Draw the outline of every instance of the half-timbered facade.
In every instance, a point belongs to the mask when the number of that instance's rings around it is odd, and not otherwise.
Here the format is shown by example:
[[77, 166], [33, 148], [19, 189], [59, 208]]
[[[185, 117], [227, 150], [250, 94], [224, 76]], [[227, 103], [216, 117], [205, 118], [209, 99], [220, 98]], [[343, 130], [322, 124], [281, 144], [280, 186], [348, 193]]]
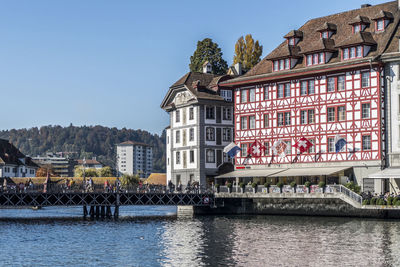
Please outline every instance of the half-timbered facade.
[[[373, 6], [364, 5], [359, 9], [311, 20], [298, 29], [290, 32], [283, 37], [287, 39], [245, 75], [222, 83], [222, 85], [234, 89], [235, 125], [235, 141], [242, 149], [235, 162], [237, 171], [231, 173], [231, 177], [247, 177], [242, 173], [250, 169], [266, 170], [262, 178], [278, 178], [287, 181], [294, 180], [301, 184], [305, 180], [317, 181], [324, 179], [333, 184], [353, 180], [363, 186], [363, 179], [385, 167], [387, 158], [386, 136], [393, 128], [387, 129], [384, 110], [388, 108], [387, 102], [385, 78], [388, 74], [381, 56], [399, 51], [397, 34], [400, 16], [398, 1]], [[261, 157], [248, 157], [247, 148], [256, 141], [263, 143], [266, 151]], [[285, 156], [273, 155], [272, 147], [277, 140], [283, 140], [287, 145]], [[293, 146], [302, 136], [314, 145], [302, 154]], [[335, 150], [335, 141], [338, 136], [344, 138], [348, 144], [339, 151]], [[330, 167], [330, 172], [324, 173], [323, 167]], [[374, 185], [364, 185], [369, 190], [373, 190]], [[375, 191], [386, 189], [380, 186], [375, 186]]]

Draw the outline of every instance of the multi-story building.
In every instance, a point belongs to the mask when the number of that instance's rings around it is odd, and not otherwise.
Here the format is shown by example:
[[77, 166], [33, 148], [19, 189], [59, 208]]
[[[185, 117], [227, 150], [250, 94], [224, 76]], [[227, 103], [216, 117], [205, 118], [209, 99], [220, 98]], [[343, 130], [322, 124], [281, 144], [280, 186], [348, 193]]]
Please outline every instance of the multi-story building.
[[86, 169], [94, 169], [98, 170], [103, 168], [104, 166], [101, 162], [97, 161], [96, 157], [91, 159], [81, 159], [75, 160], [75, 164], [78, 168], [79, 167]]
[[0, 138], [0, 177], [36, 177], [36, 172], [39, 167], [38, 165], [34, 163], [30, 157], [27, 157], [22, 153], [13, 145], [6, 140]]
[[228, 75], [215, 75], [211, 73], [211, 66], [207, 61], [203, 66], [203, 73], [195, 72], [190, 72], [186, 74], [171, 86], [162, 103], [161, 107], [170, 114], [170, 125], [166, 130], [166, 158], [167, 180], [177, 185], [180, 183], [185, 185], [189, 182], [199, 182], [202, 186], [211, 182], [217, 173], [218, 169], [224, 162], [230, 161], [223, 153], [223, 148], [233, 140], [233, 115], [232, 92], [230, 88], [226, 89], [220, 88], [219, 83], [232, 77]]
[[152, 147], [144, 143], [130, 141], [126, 141], [117, 145], [117, 160], [116, 158], [117, 165], [117, 169], [118, 175], [127, 174], [139, 174], [140, 178], [145, 178], [149, 177], [152, 172], [153, 164], [153, 156]]
[[55, 154], [51, 153], [47, 153], [46, 156], [39, 156], [32, 158], [33, 161], [40, 166], [44, 168], [48, 167], [52, 169], [53, 173], [57, 176], [62, 177], [73, 177], [74, 175], [74, 169], [75, 163], [73, 159], [70, 159], [66, 157], [59, 156]]
[[[236, 159], [236, 171], [224, 175], [220, 178], [256, 177], [261, 182], [271, 179], [302, 183], [306, 180], [317, 182], [324, 179], [329, 183], [343, 183], [352, 179], [362, 186], [365, 191], [374, 191], [382, 192], [389, 189], [388, 183], [374, 183], [372, 173], [379, 173], [383, 167], [400, 166], [400, 155], [399, 120], [400, 116], [399, 65], [399, 4], [395, 1], [373, 6], [364, 5], [359, 9], [309, 20], [301, 27], [286, 34], [283, 42], [245, 75], [222, 83], [234, 89], [235, 113], [235, 142], [243, 149]], [[265, 153], [259, 157], [248, 157], [246, 149], [256, 141], [265, 145]], [[313, 144], [306, 152], [301, 154], [294, 146], [303, 137]], [[282, 141], [287, 144], [287, 154], [273, 155], [272, 146]], [[347, 143], [340, 151], [336, 152], [335, 141], [342, 137]], [[397, 169], [398, 179], [400, 173]]]

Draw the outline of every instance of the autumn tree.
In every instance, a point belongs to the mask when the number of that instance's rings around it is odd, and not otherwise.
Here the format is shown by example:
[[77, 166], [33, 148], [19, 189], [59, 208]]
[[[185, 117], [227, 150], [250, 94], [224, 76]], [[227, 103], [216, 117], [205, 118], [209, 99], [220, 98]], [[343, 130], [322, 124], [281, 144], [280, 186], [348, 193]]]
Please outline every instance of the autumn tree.
[[74, 176], [77, 177], [81, 177], [85, 176], [86, 177], [98, 177], [98, 174], [96, 169], [92, 168], [85, 169], [81, 166], [76, 166], [74, 172]]
[[36, 177], [47, 177], [47, 175], [48, 173], [50, 177], [55, 177], [56, 175], [50, 164], [46, 165], [42, 165], [36, 172]]
[[228, 68], [227, 62], [222, 58], [223, 54], [217, 43], [215, 43], [209, 38], [204, 38], [206, 39], [197, 42], [197, 48], [194, 53], [190, 58], [190, 63], [189, 67], [191, 72], [202, 72], [203, 65], [207, 60], [211, 64], [212, 68], [212, 72], [215, 74], [219, 74], [221, 75], [226, 73]]
[[98, 177], [112, 177], [113, 175], [112, 168], [108, 166], [102, 168], [98, 170], [97, 171]]
[[134, 175], [125, 174], [121, 177], [121, 181], [122, 185], [127, 186], [131, 185], [135, 185], [139, 183], [140, 179], [138, 174]]
[[241, 63], [243, 71], [246, 72], [256, 65], [259, 61], [260, 62], [263, 49], [263, 46], [259, 44], [258, 40], [254, 42], [254, 40], [251, 34], [247, 34], [244, 39], [242, 35], [238, 40], [235, 45], [235, 53], [233, 61], [234, 64]]

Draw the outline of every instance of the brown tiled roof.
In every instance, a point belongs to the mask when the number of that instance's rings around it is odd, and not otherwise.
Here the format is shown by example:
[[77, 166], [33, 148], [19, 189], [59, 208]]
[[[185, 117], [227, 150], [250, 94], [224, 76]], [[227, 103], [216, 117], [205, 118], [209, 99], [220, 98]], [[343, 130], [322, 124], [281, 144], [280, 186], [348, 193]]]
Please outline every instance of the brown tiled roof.
[[146, 184], [160, 185], [164, 185], [164, 187], [167, 183], [166, 174], [164, 173], [153, 173], [143, 182]]
[[303, 37], [303, 32], [298, 30], [293, 30], [291, 31], [283, 37], [286, 38], [296, 37], [299, 38]]
[[331, 23], [325, 22], [322, 26], [318, 31], [318, 32], [327, 31], [325, 30], [335, 31], [337, 30], [337, 26], [335, 24]]
[[[12, 144], [7, 140], [3, 139], [0, 139], [0, 164], [20, 165], [24, 165], [37, 168], [40, 167], [35, 163], [34, 163], [30, 157], [27, 157], [22, 153]], [[26, 163], [24, 163], [19, 159], [24, 159]]]
[[383, 18], [392, 19], [394, 18], [392, 13], [387, 11], [381, 10], [380, 11], [373, 19], [374, 20], [375, 20]]
[[[361, 39], [365, 42], [370, 42], [374, 41], [377, 44], [370, 51], [366, 58], [373, 58], [384, 53], [398, 51], [397, 45], [389, 45], [393, 40], [393, 34], [397, 29], [400, 17], [400, 11], [398, 11], [397, 1], [394, 1], [386, 3], [349, 11], [328, 16], [310, 20], [298, 29], [303, 33], [303, 38], [296, 46], [301, 54], [308, 50], [308, 47], [320, 41], [320, 33], [317, 31], [322, 28], [325, 23], [331, 23], [337, 25], [337, 29], [336, 33], [331, 38], [338, 46], [353, 40], [346, 40], [351, 36], [356, 39]], [[370, 19], [374, 18], [380, 14], [382, 10], [394, 14], [394, 20], [386, 26], [384, 31], [379, 32], [375, 32], [375, 28], [372, 24], [366, 27], [364, 31], [371, 35], [362, 34], [358, 36], [352, 32], [352, 27], [348, 24], [358, 16], [365, 17]], [[272, 73], [272, 61], [270, 59], [289, 54], [288, 51], [287, 41], [285, 40], [280, 45], [243, 76], [231, 80], [225, 84], [252, 79], [251, 77], [257, 75], [262, 75]], [[340, 54], [336, 53], [325, 66], [332, 64], [341, 62]], [[290, 71], [295, 72], [300, 69], [307, 68], [303, 59]], [[355, 62], [365, 60], [365, 58], [350, 60], [348, 62]], [[398, 39], [394, 41], [398, 44]]]
[[323, 38], [315, 42], [314, 42], [304, 49], [303, 53], [306, 54], [311, 52], [326, 51], [335, 51], [335, 43], [333, 39], [329, 39]]
[[145, 143], [133, 141], [126, 141], [119, 144], [120, 145], [134, 145], [147, 146], [151, 146]]
[[300, 48], [297, 46], [295, 46], [289, 45], [285, 42], [279, 50], [275, 50], [269, 54], [266, 58], [267, 59], [276, 59], [290, 57], [300, 57]]
[[350, 20], [349, 25], [360, 24], [358, 23], [366, 24], [370, 24], [370, 19], [364, 16], [357, 15], [354, 19]]
[[337, 47], [342, 47], [359, 44], [374, 45], [376, 44], [375, 40], [373, 38], [371, 33], [369, 32], [359, 32], [349, 36], [349, 37], [337, 45]]

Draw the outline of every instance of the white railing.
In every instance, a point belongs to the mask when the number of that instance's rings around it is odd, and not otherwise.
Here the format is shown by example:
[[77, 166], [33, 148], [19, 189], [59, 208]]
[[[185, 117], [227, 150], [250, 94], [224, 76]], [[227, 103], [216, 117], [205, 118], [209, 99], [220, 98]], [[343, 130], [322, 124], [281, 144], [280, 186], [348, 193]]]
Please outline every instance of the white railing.
[[333, 186], [330, 186], [334, 188], [336, 192], [341, 193], [347, 196], [357, 202], [361, 205], [362, 205], [363, 200], [362, 196], [356, 193], [342, 185], [331, 185]]

